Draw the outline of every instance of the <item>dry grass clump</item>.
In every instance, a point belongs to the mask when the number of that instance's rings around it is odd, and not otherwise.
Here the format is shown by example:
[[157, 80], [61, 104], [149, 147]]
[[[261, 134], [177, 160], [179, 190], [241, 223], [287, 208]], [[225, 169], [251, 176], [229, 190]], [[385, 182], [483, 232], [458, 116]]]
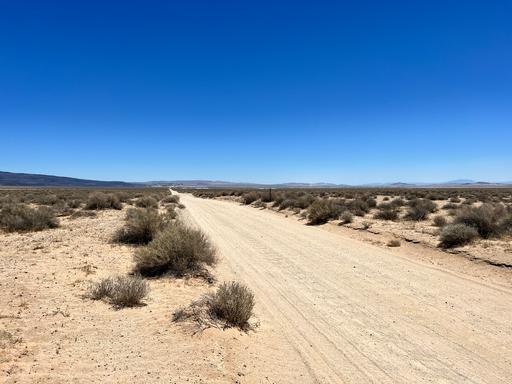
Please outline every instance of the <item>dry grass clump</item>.
[[173, 317], [173, 321], [178, 321], [191, 320], [198, 323], [203, 328], [214, 326], [221, 327], [237, 327], [245, 331], [250, 328], [249, 321], [253, 314], [254, 303], [254, 295], [250, 289], [241, 283], [233, 281], [221, 284], [216, 292], [205, 295], [199, 300], [195, 301], [187, 308], [181, 308], [174, 312]]
[[0, 212], [0, 228], [1, 228], [9, 232], [20, 231], [37, 231], [49, 228], [55, 228], [59, 226], [59, 223], [55, 215], [54, 211], [47, 207], [32, 208], [22, 204], [20, 204], [3, 206]]
[[70, 219], [75, 219], [85, 217], [91, 218], [95, 218], [97, 217], [97, 213], [93, 211], [91, 211], [77, 210], [70, 215]]
[[121, 243], [142, 245], [147, 244], [155, 238], [156, 234], [162, 230], [168, 223], [165, 216], [159, 215], [158, 210], [150, 209], [144, 209], [130, 208], [127, 212], [125, 225], [114, 234], [114, 241]]
[[150, 196], [144, 196], [142, 197], [141, 197], [135, 201], [135, 206], [141, 208], [158, 208], [158, 202], [154, 197]]
[[443, 248], [450, 248], [467, 244], [473, 240], [478, 237], [478, 233], [473, 227], [462, 224], [449, 224], [443, 227], [440, 234], [440, 242], [439, 246]]
[[86, 202], [85, 209], [90, 210], [112, 209], [116, 209], [118, 210], [122, 208], [122, 204], [116, 194], [109, 194], [101, 192], [92, 192], [89, 196]]
[[216, 261], [215, 249], [207, 237], [202, 231], [188, 227], [179, 222], [171, 223], [162, 231], [144, 248], [137, 250], [134, 256], [135, 266], [136, 272], [146, 276], [156, 276], [168, 273], [180, 276], [187, 274], [199, 273], [203, 271], [206, 265], [212, 266]]
[[142, 299], [146, 297], [149, 292], [149, 284], [141, 278], [137, 276], [112, 276], [114, 277], [109, 277], [92, 284], [89, 289], [88, 294], [89, 297], [94, 300], [106, 299], [112, 304], [117, 307], [132, 307], [141, 304]]

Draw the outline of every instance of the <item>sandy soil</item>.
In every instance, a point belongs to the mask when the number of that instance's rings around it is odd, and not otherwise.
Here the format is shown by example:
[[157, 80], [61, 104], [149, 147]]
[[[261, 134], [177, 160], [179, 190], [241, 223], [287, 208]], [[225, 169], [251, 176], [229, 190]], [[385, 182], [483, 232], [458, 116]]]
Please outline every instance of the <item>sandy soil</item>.
[[122, 224], [123, 212], [103, 211], [95, 218], [63, 219], [61, 228], [30, 234], [0, 234], [0, 287], [3, 294], [0, 303], [0, 383], [308, 383], [400, 383], [423, 382], [446, 383], [503, 383], [512, 381], [512, 289], [506, 278], [496, 278], [488, 268], [481, 275], [456, 272], [454, 266], [435, 265], [405, 253], [407, 248], [391, 249], [352, 239], [342, 233], [309, 226], [275, 213], [222, 201], [198, 199], [183, 194], [184, 218], [205, 230], [217, 246], [221, 260], [215, 272], [219, 280], [238, 279], [249, 285], [257, 295], [256, 319], [261, 325], [248, 334], [235, 330], [210, 329], [194, 335], [186, 326], [171, 323], [172, 312], [212, 288], [200, 280], [162, 279], [150, 281], [151, 293], [144, 307], [116, 310], [101, 302], [94, 302], [83, 298], [89, 282], [114, 273], [126, 273], [130, 268], [134, 248], [109, 243], [113, 231]]

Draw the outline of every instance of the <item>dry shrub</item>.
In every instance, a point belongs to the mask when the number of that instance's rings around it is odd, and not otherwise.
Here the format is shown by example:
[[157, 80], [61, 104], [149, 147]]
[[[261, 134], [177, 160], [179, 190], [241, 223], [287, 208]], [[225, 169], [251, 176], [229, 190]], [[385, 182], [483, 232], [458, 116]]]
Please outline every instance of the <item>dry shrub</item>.
[[136, 206], [142, 208], [158, 208], [158, 202], [154, 197], [150, 196], [144, 196], [136, 200], [135, 205]]
[[343, 224], [353, 223], [353, 214], [349, 211], [345, 211], [340, 215], [340, 219]]
[[387, 246], [390, 247], [400, 247], [401, 245], [400, 241], [396, 239], [391, 239], [393, 240], [388, 241]]
[[382, 209], [375, 213], [374, 218], [382, 220], [397, 220], [398, 218], [398, 211], [395, 209], [390, 208], [388, 209], [384, 208], [386, 209]]
[[231, 282], [221, 284], [216, 293], [213, 295], [211, 303], [211, 310], [217, 317], [226, 321], [228, 325], [236, 326], [242, 329], [246, 327], [250, 318], [252, 315], [254, 304], [254, 295], [250, 289], [244, 285], [238, 282]]
[[55, 228], [60, 226], [53, 210], [47, 207], [32, 208], [22, 204], [10, 205], [3, 206], [0, 212], [0, 227], [9, 232], [18, 231], [37, 231], [49, 228]]
[[246, 330], [250, 328], [249, 320], [252, 317], [254, 304], [254, 295], [250, 289], [244, 285], [238, 282], [231, 282], [221, 284], [217, 291], [213, 293], [205, 295], [200, 299], [191, 303], [187, 308], [181, 308], [174, 312], [173, 319], [174, 322], [189, 320], [196, 322], [201, 328], [205, 328], [213, 326], [218, 327], [238, 327], [241, 329]]
[[436, 210], [436, 205], [431, 200], [423, 199], [414, 199], [409, 202], [410, 207], [405, 217], [407, 219], [417, 221], [421, 221], [427, 219], [429, 214]]
[[178, 204], [180, 200], [180, 199], [178, 195], [172, 195], [164, 197], [161, 201], [161, 203], [166, 204]]
[[137, 251], [134, 256], [135, 266], [135, 271], [141, 275], [152, 276], [156, 276], [169, 273], [179, 276], [192, 273], [197, 273], [203, 271], [206, 265], [212, 265], [216, 262], [215, 249], [207, 237], [202, 231], [188, 227], [179, 222], [171, 223], [162, 231], [145, 247]]
[[92, 284], [89, 289], [88, 294], [89, 297], [94, 300], [106, 299], [112, 304], [117, 307], [132, 307], [141, 304], [142, 299], [146, 297], [149, 292], [149, 284], [141, 278], [137, 276], [112, 276], [114, 277], [109, 277]]
[[467, 244], [477, 237], [478, 237], [478, 233], [473, 227], [462, 224], [449, 224], [443, 227], [440, 234], [440, 242], [439, 246], [445, 248], [450, 248]]
[[246, 205], [248, 205], [258, 200], [260, 197], [259, 193], [255, 191], [249, 191], [251, 192], [244, 193], [241, 198], [242, 203]]
[[116, 232], [114, 236], [114, 241], [116, 242], [130, 244], [146, 244], [155, 238], [156, 234], [164, 228], [167, 223], [166, 218], [153, 209], [140, 209], [130, 208], [127, 212], [125, 225]]
[[326, 223], [329, 220], [338, 218], [344, 208], [338, 204], [335, 200], [327, 199], [320, 199], [316, 200], [309, 206], [307, 215], [309, 222], [309, 224], [314, 225]]
[[443, 216], [438, 215], [440, 216], [434, 216], [433, 222], [436, 227], [444, 227], [447, 223], [447, 219]]
[[504, 224], [508, 216], [508, 214], [504, 206], [500, 205], [492, 205], [487, 203], [477, 207], [466, 207], [459, 212], [454, 219], [454, 223], [467, 225], [475, 229], [482, 238], [496, 237], [501, 235], [504, 231]]
[[112, 209], [116, 209], [118, 210], [122, 208], [122, 204], [119, 199], [115, 194], [108, 194], [101, 192], [94, 192], [89, 195], [84, 209], [91, 210]]

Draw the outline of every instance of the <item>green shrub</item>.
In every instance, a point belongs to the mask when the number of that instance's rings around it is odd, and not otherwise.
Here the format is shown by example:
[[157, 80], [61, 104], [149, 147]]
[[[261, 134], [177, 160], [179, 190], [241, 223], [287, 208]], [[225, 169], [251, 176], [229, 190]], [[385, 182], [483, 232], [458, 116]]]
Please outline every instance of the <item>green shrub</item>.
[[179, 222], [175, 222], [170, 224], [162, 231], [145, 247], [136, 251], [134, 258], [136, 272], [147, 276], [156, 276], [169, 273], [179, 276], [187, 274], [201, 271], [205, 265], [213, 265], [216, 261], [214, 248], [204, 233], [199, 230], [188, 227]]
[[52, 209], [46, 207], [32, 208], [22, 204], [18, 204], [16, 205], [9, 205], [3, 206], [0, 212], [0, 227], [9, 232], [18, 231], [37, 231], [49, 228], [56, 228], [59, 224]]
[[130, 208], [127, 212], [125, 225], [117, 231], [114, 236], [114, 241], [122, 243], [133, 244], [146, 244], [155, 238], [156, 234], [164, 228], [167, 223], [164, 216], [158, 214], [158, 211], [153, 209], [140, 209]]
[[226, 321], [229, 325], [236, 326], [242, 329], [247, 328], [249, 319], [251, 318], [254, 305], [254, 295], [248, 287], [238, 282], [229, 282], [220, 285], [216, 293], [212, 297], [210, 309], [215, 316]]
[[118, 197], [114, 194], [108, 194], [101, 192], [94, 192], [89, 195], [84, 209], [91, 210], [112, 209], [116, 209], [118, 210], [122, 208], [122, 205]]
[[93, 284], [89, 289], [88, 296], [94, 300], [106, 299], [112, 303], [115, 307], [132, 307], [141, 304], [142, 299], [147, 296], [149, 289], [147, 282], [136, 276], [116, 276], [112, 277], [109, 277]]
[[449, 224], [444, 226], [440, 234], [440, 242], [439, 246], [445, 248], [450, 248], [467, 244], [477, 237], [478, 237], [478, 232], [472, 227], [468, 226], [464, 224]]

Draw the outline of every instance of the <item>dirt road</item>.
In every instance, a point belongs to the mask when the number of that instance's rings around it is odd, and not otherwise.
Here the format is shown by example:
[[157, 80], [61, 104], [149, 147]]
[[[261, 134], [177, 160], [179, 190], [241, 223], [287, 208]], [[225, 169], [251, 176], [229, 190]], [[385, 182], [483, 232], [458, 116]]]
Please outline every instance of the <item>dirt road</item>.
[[[214, 241], [222, 258], [220, 273], [223, 277], [234, 277], [247, 283], [255, 292], [258, 303], [256, 310], [262, 324], [275, 330], [276, 335], [282, 335], [295, 355], [285, 356], [274, 364], [274, 370], [284, 372], [297, 368], [286, 361], [300, 361], [310, 376], [303, 382], [341, 383], [512, 383], [512, 290], [491, 285], [402, 257], [386, 249], [359, 242], [321, 229], [293, 222], [279, 215], [223, 201], [199, 199], [183, 194], [181, 198], [192, 218]], [[280, 382], [278, 373], [274, 380]]]

